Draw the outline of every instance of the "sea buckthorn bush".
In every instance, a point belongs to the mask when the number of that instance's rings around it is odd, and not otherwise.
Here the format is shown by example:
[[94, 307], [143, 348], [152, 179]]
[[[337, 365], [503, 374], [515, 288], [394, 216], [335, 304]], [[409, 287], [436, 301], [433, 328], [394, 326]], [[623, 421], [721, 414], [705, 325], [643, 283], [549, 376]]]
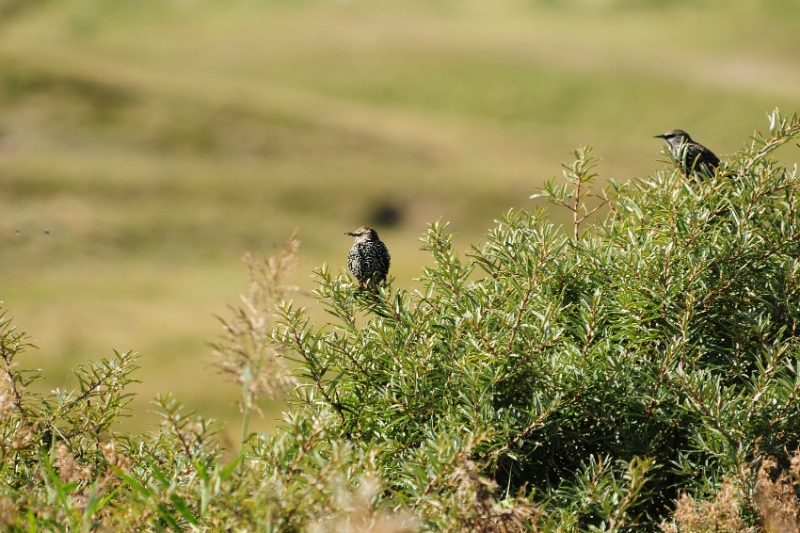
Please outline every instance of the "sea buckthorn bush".
[[[261, 396], [284, 398], [290, 406], [275, 434], [243, 434], [240, 453], [224, 450], [214, 425], [185, 412], [173, 397], [159, 398], [162, 425], [147, 436], [115, 433], [113, 423], [124, 413], [137, 356], [126, 352], [76, 370], [79, 388], [37, 396], [27, 388], [38, 375], [21, 370], [29, 340], [4, 318], [0, 326], [3, 378], [0, 393], [0, 522], [10, 531], [625, 531], [796, 530], [800, 431], [800, 177], [776, 159], [773, 151], [800, 136], [800, 119], [775, 112], [767, 135], [757, 132], [741, 151], [726, 159], [714, 177], [685, 176], [671, 164], [653, 175], [595, 191], [596, 158], [588, 147], [577, 150], [561, 184], [550, 180], [538, 195], [552, 201], [549, 209], [509, 211], [467, 254], [456, 253], [445, 224], [433, 223], [422, 240], [433, 261], [419, 277], [420, 290], [360, 290], [347, 273], [317, 268], [315, 298], [332, 315], [328, 324], [314, 325], [285, 282], [298, 247], [295, 238], [272, 260], [248, 259], [251, 291], [223, 322], [225, 336], [213, 345], [221, 370], [241, 385], [245, 421]], [[572, 218], [567, 229], [552, 223], [552, 209], [567, 209]]]

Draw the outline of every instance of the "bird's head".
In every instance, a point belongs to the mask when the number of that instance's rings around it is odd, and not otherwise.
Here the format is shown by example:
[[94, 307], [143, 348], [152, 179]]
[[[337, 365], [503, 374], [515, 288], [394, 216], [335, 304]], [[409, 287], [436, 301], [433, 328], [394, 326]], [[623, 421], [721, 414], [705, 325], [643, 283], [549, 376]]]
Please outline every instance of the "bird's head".
[[352, 232], [346, 232], [345, 235], [351, 236], [355, 238], [356, 242], [379, 241], [378, 233], [373, 228], [366, 226], [362, 226]]
[[685, 142], [692, 142], [690, 135], [686, 132], [679, 129], [675, 129], [660, 135], [656, 135], [655, 138], [662, 138], [671, 144], [681, 144]]

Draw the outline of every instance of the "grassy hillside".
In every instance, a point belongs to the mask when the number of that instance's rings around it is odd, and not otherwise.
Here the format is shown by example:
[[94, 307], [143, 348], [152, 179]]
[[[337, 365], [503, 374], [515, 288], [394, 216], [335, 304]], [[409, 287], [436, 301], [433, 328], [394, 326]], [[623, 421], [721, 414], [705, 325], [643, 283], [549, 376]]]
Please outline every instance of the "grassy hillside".
[[137, 411], [143, 412], [154, 392], [172, 390], [206, 415], [232, 419], [236, 389], [217, 387], [209, 349], [203, 345], [220, 331], [213, 317], [246, 288], [240, 252], [268, 250], [299, 226], [306, 264], [296, 281], [308, 288], [310, 268], [324, 262], [341, 269], [350, 241], [341, 233], [363, 224], [375, 225], [392, 251], [397, 286], [410, 287], [428, 258], [416, 248], [426, 223], [441, 216], [473, 243], [508, 206], [530, 206], [529, 196], [579, 144], [596, 144], [603, 175], [622, 181], [654, 171], [661, 144], [652, 135], [680, 126], [721, 155], [733, 152], [752, 129], [765, 126], [764, 112], [777, 106], [786, 111], [800, 110], [800, 35], [800, 10], [790, 1], [436, 1], [140, 1], [66, 0], [26, 3], [7, 0], [0, 4], [0, 293], [22, 327], [36, 334], [41, 350], [31, 358], [31, 365], [45, 367], [49, 388], [69, 384], [65, 369], [117, 349], [143, 351]]

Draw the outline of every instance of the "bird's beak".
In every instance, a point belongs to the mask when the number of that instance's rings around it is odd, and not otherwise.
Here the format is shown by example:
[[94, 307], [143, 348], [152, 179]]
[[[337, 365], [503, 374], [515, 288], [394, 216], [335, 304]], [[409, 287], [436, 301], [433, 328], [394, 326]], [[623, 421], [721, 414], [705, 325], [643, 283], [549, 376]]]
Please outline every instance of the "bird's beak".
[[662, 134], [654, 136], [654, 138], [659, 138], [666, 139], [666, 135], [665, 134]]
[[354, 233], [350, 232], [345, 232], [344, 235], [355, 237], [356, 235]]

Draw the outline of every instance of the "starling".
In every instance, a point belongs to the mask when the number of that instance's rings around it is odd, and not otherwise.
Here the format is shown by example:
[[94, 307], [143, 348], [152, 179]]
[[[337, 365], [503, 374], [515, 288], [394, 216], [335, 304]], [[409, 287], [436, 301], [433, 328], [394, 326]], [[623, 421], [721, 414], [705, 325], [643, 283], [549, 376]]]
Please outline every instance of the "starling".
[[687, 176], [697, 171], [712, 176], [720, 163], [719, 158], [707, 148], [700, 144], [692, 140], [688, 133], [679, 129], [674, 129], [662, 135], [656, 135], [655, 138], [663, 138], [667, 142], [671, 155], [678, 163], [681, 169]]
[[384, 243], [380, 240], [376, 231], [372, 227], [363, 226], [354, 231], [345, 233], [355, 238], [355, 242], [348, 255], [348, 267], [359, 283], [360, 289], [366, 284], [373, 286], [385, 282], [390, 265], [390, 254]]

